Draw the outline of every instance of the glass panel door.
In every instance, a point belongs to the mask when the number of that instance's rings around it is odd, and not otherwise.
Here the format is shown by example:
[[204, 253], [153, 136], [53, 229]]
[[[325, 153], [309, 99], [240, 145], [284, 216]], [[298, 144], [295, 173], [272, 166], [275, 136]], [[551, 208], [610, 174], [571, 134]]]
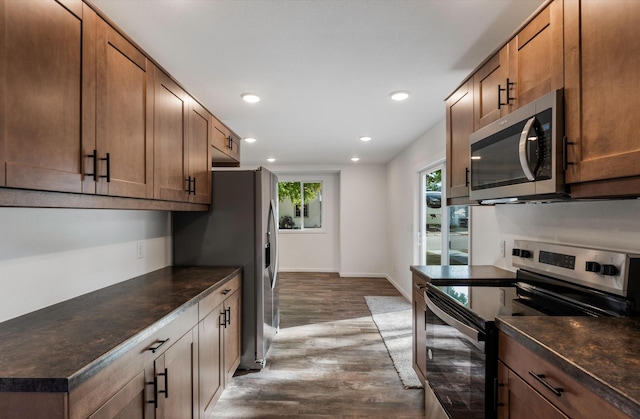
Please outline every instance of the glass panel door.
[[[442, 227], [443, 215], [442, 186], [442, 166], [438, 166], [437, 168], [424, 172], [422, 177], [423, 205], [423, 218], [424, 232], [422, 236], [424, 245], [422, 249], [425, 265], [442, 265], [443, 255], [443, 246]], [[446, 246], [444, 249], [446, 255]]]
[[467, 265], [469, 261], [469, 207], [465, 205], [446, 206], [446, 196], [444, 196], [446, 181], [443, 177], [444, 173], [444, 164], [439, 164], [420, 172], [420, 188], [421, 200], [420, 205], [419, 264], [426, 265]]
[[449, 261], [448, 265], [467, 265], [469, 260], [469, 206], [452, 206], [448, 207], [449, 219]]

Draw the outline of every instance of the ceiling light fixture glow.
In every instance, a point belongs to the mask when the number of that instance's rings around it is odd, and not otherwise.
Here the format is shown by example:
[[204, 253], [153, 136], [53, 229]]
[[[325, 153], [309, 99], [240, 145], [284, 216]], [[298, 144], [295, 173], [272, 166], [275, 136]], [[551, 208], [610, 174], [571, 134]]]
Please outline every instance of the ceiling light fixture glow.
[[371, 140], [373, 138], [369, 136], [362, 136], [358, 138], [361, 140], [359, 141], [367, 142]]
[[409, 97], [410, 93], [411, 92], [407, 91], [401, 90], [403, 91], [396, 91], [389, 94], [390, 98], [395, 101], [401, 101], [405, 100]]
[[277, 160], [274, 158], [268, 158], [267, 161], [271, 163], [275, 162]]
[[260, 97], [257, 94], [253, 93], [243, 93], [242, 95], [241, 93], [241, 97], [245, 102], [252, 103], [256, 103], [260, 101]]
[[244, 138], [244, 141], [248, 143], [255, 143], [256, 141], [256, 139], [251, 137], [248, 137]]
[[351, 160], [352, 162], [356, 162], [360, 160], [358, 157], [352, 157]]

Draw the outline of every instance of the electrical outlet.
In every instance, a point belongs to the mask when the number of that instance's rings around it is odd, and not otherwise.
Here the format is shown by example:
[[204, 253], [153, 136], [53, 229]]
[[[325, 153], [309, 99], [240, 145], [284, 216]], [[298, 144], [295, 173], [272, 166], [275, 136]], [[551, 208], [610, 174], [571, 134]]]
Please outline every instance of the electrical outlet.
[[500, 291], [499, 297], [500, 299], [500, 306], [503, 307], [505, 306], [505, 290], [501, 288]]
[[143, 259], [144, 257], [144, 242], [137, 242], [136, 250], [137, 254], [137, 259]]
[[504, 240], [500, 240], [499, 243], [498, 254], [499, 252], [500, 257], [505, 257], [505, 242]]

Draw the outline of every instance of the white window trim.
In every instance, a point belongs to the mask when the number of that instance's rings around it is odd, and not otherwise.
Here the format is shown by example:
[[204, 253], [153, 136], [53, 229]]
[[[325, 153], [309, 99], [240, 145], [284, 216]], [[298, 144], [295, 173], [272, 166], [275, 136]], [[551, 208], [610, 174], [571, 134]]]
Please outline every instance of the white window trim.
[[[321, 214], [322, 226], [318, 228], [284, 229], [279, 229], [279, 210], [278, 213], [278, 234], [326, 234], [325, 224], [326, 226], [326, 206], [324, 202], [325, 190], [325, 184], [324, 180], [314, 179], [303, 179], [299, 177], [286, 177], [288, 178], [279, 179], [277, 183], [284, 182], [301, 182], [301, 184], [312, 183], [321, 183], [322, 185], [321, 190], [323, 199], [320, 212]], [[280, 201], [278, 197], [278, 207], [279, 209]]]

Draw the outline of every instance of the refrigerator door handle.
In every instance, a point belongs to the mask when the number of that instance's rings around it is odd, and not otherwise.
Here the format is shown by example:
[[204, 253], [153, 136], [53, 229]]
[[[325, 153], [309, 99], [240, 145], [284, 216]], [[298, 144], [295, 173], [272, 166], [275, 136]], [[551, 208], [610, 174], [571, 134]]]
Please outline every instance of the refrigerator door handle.
[[[274, 289], [276, 285], [278, 270], [279, 253], [277, 224], [276, 221], [276, 205], [274, 200], [272, 199], [270, 203], [270, 209], [269, 211], [271, 219], [271, 226], [273, 226], [274, 232], [273, 236], [275, 249], [274, 253], [275, 259], [273, 266], [270, 270], [271, 278], [271, 288]], [[269, 254], [271, 253], [270, 249], [271, 245], [271, 240], [268, 241], [269, 250]], [[270, 240], [271, 238], [271, 230], [268, 233]], [[269, 259], [269, 265], [271, 264]]]

